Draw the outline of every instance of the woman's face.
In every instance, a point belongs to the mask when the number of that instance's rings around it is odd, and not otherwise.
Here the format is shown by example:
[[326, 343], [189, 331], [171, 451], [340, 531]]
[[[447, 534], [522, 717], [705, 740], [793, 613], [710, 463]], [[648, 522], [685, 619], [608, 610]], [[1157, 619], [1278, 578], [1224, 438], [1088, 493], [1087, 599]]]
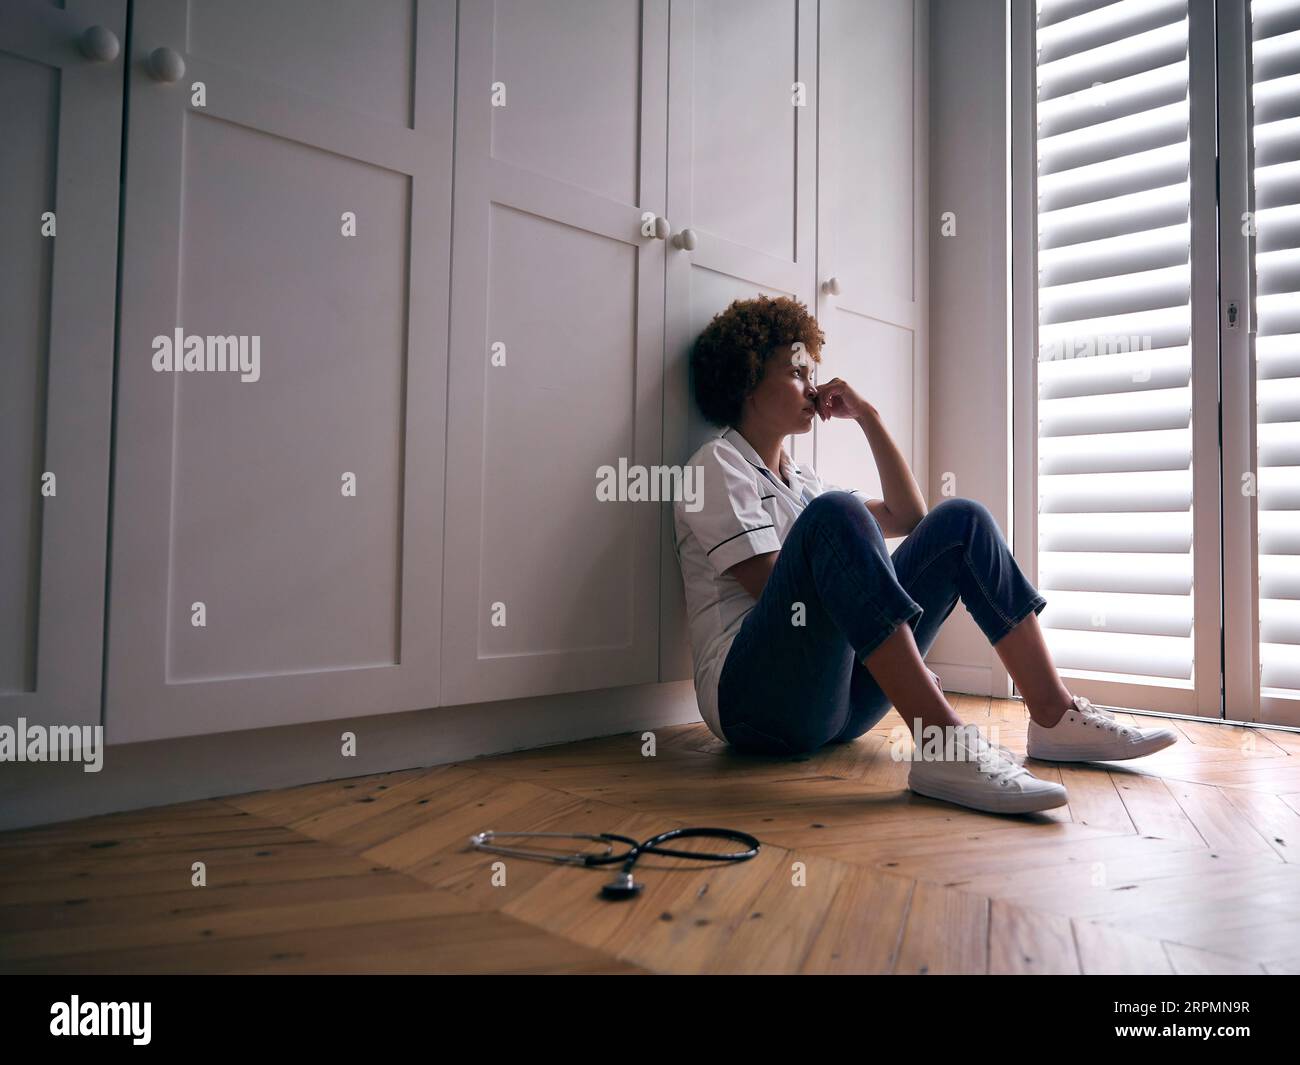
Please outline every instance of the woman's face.
[[812, 382], [814, 362], [804, 353], [795, 354], [779, 351], [768, 358], [763, 379], [746, 400], [763, 423], [784, 434], [801, 434], [810, 430], [816, 418], [815, 403], [816, 389]]

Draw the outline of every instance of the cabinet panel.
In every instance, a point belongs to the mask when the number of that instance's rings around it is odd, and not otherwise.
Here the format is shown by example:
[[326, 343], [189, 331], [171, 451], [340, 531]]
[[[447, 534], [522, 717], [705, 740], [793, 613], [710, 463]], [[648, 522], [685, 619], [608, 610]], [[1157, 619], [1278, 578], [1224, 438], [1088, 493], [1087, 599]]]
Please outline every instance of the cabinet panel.
[[403, 127], [410, 127], [413, 113], [413, 34], [419, 6], [415, 0], [278, 0], [274, 4], [261, 0], [208, 0], [190, 4], [187, 50], [235, 72], [245, 72], [255, 77]]
[[[173, 374], [172, 506], [166, 550], [172, 566], [166, 632], [168, 682], [398, 664], [402, 533], [403, 410], [410, 177], [403, 174], [208, 117], [191, 116], [184, 143], [179, 318], [187, 334], [203, 336], [242, 333], [241, 322], [260, 337], [257, 381], [232, 373]], [[345, 244], [338, 227], [318, 224], [349, 203], [365, 218]], [[206, 626], [191, 625], [191, 603], [206, 604]], [[343, 495], [344, 474], [356, 477], [356, 496]]]
[[9, 723], [91, 725], [100, 723], [105, 560], [122, 100], [122, 55], [101, 62], [86, 57], [77, 46], [83, 32], [96, 24], [123, 41], [125, 34], [126, 0], [69, 0], [62, 10], [40, 3], [5, 3], [0, 8], [0, 141], [4, 146], [0, 191], [8, 221], [0, 249], [0, 448], [8, 471], [0, 487], [0, 720]]
[[[511, 485], [509, 492], [484, 491], [480, 590], [485, 601], [506, 604], [508, 623], [496, 626], [489, 611], [477, 611], [478, 645], [482, 655], [542, 656], [555, 650], [559, 634], [573, 650], [621, 649], [633, 646], [637, 583], [616, 568], [628, 558], [622, 545], [636, 543], [639, 505], [601, 502], [594, 491], [594, 468], [610, 456], [636, 455], [637, 350], [629, 324], [636, 321], [638, 247], [498, 204], [491, 211], [489, 331], [516, 360], [487, 375], [484, 403], [483, 467], [487, 483]], [[559, 268], [543, 274], [529, 250], [543, 247]]]
[[[708, 0], [673, 0], [670, 52], [668, 218], [676, 232], [688, 227], [696, 233], [696, 249], [666, 248], [667, 315], [665, 337], [665, 463], [681, 466], [708, 437], [722, 431], [702, 420], [693, 400], [689, 372], [690, 351], [699, 332], [734, 300], [786, 294], [816, 309], [815, 266], [818, 84], [816, 3], [811, 0], [773, 0], [756, 5]], [[676, 556], [671, 506], [663, 506], [663, 524], [660, 681], [687, 679], [693, 675], [686, 620], [682, 573]], [[798, 105], [790, 87], [800, 81], [807, 91]]]
[[[926, 63], [928, 6], [925, 0], [821, 0], [818, 277], [839, 279], [839, 295], [818, 292], [818, 319], [827, 339], [819, 382], [840, 375], [876, 406], [922, 487], [928, 483], [925, 420], [928, 401], [926, 299], [928, 182], [927, 173]], [[814, 434], [798, 439], [803, 456], [814, 443], [813, 463], [824, 480], [880, 495], [880, 480], [860, 429], [851, 422], [837, 420], [814, 425]]]
[[37, 595], [42, 517], [43, 431], [54, 238], [43, 235], [40, 218], [57, 204], [55, 184], [58, 120], [59, 70], [0, 50], [0, 91], [4, 99], [24, 101], [22, 109], [6, 108], [0, 116], [0, 131], [10, 164], [0, 170], [0, 194], [12, 216], [29, 222], [4, 243], [3, 286], [0, 290], [0, 342], [3, 346], [5, 388], [0, 397], [0, 452], [16, 461], [19, 476], [4, 477], [0, 490], [0, 535], [4, 548], [0, 556], [0, 691], [7, 695], [35, 691]]
[[[544, 19], [532, 5], [483, 3], [462, 6], [459, 28], [455, 210], [444, 614], [443, 702], [463, 703], [648, 682], [656, 679], [659, 527], [656, 502], [597, 498], [598, 471], [660, 463], [664, 242], [642, 233], [642, 213], [662, 214], [666, 92], [667, 4], [650, 2], [582, 8], [594, 30], [575, 35], [573, 5], [547, 5]], [[581, 100], [575, 103], [569, 55], [580, 40], [583, 53], [600, 55], [594, 66], [584, 58]], [[584, 129], [572, 126], [575, 106]]]
[[914, 303], [916, 268], [917, 175], [916, 170], [916, 51], [925, 44], [914, 39], [915, 0], [823, 0], [820, 133], [821, 207], [828, 224], [819, 231], [819, 260], [838, 277], [850, 307], [886, 320], [908, 320]]
[[[637, 118], [644, 73], [640, 60], [642, 21], [641, 0], [549, 0], [498, 0], [495, 7], [491, 58], [483, 72], [505, 89], [505, 106], [493, 107], [490, 151], [492, 158], [626, 204], [637, 204], [641, 177], [642, 126]], [[663, 145], [646, 145], [652, 157], [662, 158]]]
[[695, 62], [689, 76], [690, 110], [674, 108], [674, 119], [690, 123], [692, 137], [689, 156], [691, 199], [688, 224], [739, 246], [792, 262], [798, 257], [797, 195], [800, 118], [815, 115], [811, 102], [800, 108], [792, 105], [795, 83], [802, 81], [810, 101], [817, 83], [811, 72], [800, 67], [798, 41], [800, 8], [815, 27], [815, 5], [785, 0], [702, 0], [695, 4], [689, 31]]
[[[356, 8], [342, 3], [313, 8], [307, 52], [337, 73], [325, 87], [294, 66], [259, 69], [256, 50], [232, 56], [228, 40], [247, 31], [243, 5], [141, 1], [134, 12], [122, 288], [106, 724], [110, 741], [140, 740], [414, 709], [437, 705], [448, 273], [438, 250], [449, 243], [454, 3], [420, 3], [414, 20], [387, 8], [397, 29], [356, 31]], [[417, 70], [413, 118], [374, 81], [353, 96], [332, 93], [342, 71], [379, 69], [391, 59], [394, 36]], [[159, 46], [176, 49], [187, 68], [177, 82], [151, 78], [148, 57]], [[283, 9], [253, 19], [271, 37], [293, 28]], [[174, 348], [183, 368], [166, 361]]]

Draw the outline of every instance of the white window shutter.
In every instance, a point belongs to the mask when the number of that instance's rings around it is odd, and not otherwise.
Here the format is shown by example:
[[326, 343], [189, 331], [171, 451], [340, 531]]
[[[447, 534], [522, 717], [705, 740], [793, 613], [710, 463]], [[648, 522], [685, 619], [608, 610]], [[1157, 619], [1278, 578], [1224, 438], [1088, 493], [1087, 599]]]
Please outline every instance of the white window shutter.
[[1300, 691], [1300, 0], [1256, 0], [1251, 4], [1253, 64], [1252, 84], [1256, 250], [1256, 329], [1257, 381], [1260, 654], [1261, 688], [1292, 695]]
[[1191, 686], [1193, 678], [1193, 518], [1191, 361], [1188, 0], [1039, 0], [1037, 27], [1037, 146], [1039, 294], [1038, 413], [1038, 588], [1049, 602], [1040, 619], [1056, 665], [1077, 675]]

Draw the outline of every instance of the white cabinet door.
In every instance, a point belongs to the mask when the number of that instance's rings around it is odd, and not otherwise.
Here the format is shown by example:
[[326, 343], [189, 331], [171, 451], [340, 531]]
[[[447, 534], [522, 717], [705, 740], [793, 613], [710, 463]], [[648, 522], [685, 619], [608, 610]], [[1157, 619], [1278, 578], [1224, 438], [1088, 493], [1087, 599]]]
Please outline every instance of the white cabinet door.
[[[665, 370], [665, 463], [682, 465], [707, 437], [721, 432], [700, 417], [690, 391], [689, 358], [696, 336], [735, 299], [786, 295], [800, 300], [815, 314], [814, 256], [818, 93], [816, 0], [673, 0], [671, 17], [668, 218], [675, 233], [688, 228], [695, 234], [695, 250], [668, 246]], [[661, 681], [692, 677], [681, 571], [674, 550], [671, 506], [662, 506], [664, 546], [661, 556], [662, 604]]]
[[[927, 308], [926, 294], [928, 213], [926, 75], [928, 3], [924, 0], [821, 0], [820, 61], [818, 279], [838, 279], [839, 295], [818, 292], [818, 320], [827, 340], [817, 380], [844, 379], [877, 408], [921, 486], [926, 486]], [[848, 419], [816, 422], [813, 464], [826, 482], [862, 489], [868, 496], [880, 497], [881, 483], [862, 430]], [[803, 456], [814, 437], [799, 438]]]
[[[437, 704], [452, 100], [455, 12], [453, 0], [368, 2], [307, 0], [137, 0], [133, 12], [123, 240], [106, 715], [109, 742], [135, 741], [414, 709]], [[164, 342], [179, 331], [185, 347], [200, 337], [203, 370], [166, 370]], [[221, 338], [245, 338], [246, 354], [247, 373], [217, 368], [228, 350]]]
[[663, 215], [668, 11], [666, 1], [507, 3], [463, 3], [459, 17], [456, 160], [442, 691], [446, 705], [649, 682], [657, 679], [659, 503], [597, 499], [599, 468], [659, 464], [662, 440], [663, 240], [642, 234], [643, 214]]
[[[70, 0], [59, 9], [47, 3], [10, 1], [0, 5], [0, 197], [6, 218], [0, 251], [0, 451], [5, 467], [0, 490], [0, 723], [91, 725], [100, 723], [109, 452], [126, 0]], [[77, 47], [84, 32], [98, 25], [105, 50], [95, 59]]]

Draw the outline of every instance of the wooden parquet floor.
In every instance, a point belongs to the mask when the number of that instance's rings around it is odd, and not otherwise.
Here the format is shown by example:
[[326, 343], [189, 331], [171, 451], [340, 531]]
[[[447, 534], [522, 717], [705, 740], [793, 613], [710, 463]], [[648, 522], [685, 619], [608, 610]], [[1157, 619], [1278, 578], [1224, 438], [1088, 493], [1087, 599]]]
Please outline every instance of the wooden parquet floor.
[[[891, 729], [903, 727], [893, 711], [875, 732], [803, 759], [736, 755], [701, 724], [658, 730], [652, 758], [637, 733], [446, 765], [98, 817], [0, 834], [0, 969], [9, 973], [412, 972], [465, 973], [1298, 973], [1300, 963], [1300, 735], [1178, 720], [1181, 743], [1138, 761], [1086, 765], [1027, 762], [1031, 772], [1067, 785], [1070, 805], [1038, 814], [995, 817], [914, 795], [906, 789], [908, 762], [891, 757]], [[686, 825], [720, 825], [753, 833], [764, 845], [750, 862], [722, 863], [645, 856], [635, 872], [646, 888], [634, 901], [610, 902], [597, 897], [611, 872], [485, 854], [466, 844], [477, 830], [612, 832], [640, 839]], [[1021, 703], [951, 695], [962, 718], [999, 730], [993, 738], [1023, 755], [1027, 720]], [[195, 861], [206, 866], [206, 887], [191, 886]]]

